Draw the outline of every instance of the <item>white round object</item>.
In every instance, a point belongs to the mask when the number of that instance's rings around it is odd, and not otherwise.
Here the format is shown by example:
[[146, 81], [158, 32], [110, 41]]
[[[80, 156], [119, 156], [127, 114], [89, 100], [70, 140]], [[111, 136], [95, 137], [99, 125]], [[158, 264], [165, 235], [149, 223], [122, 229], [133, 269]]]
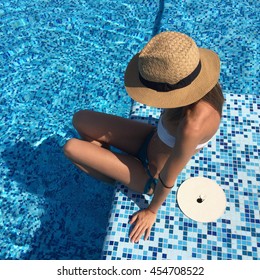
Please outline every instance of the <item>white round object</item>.
[[226, 197], [224, 192], [222, 188], [214, 181], [210, 179], [203, 177], [193, 177], [183, 182], [179, 188], [177, 194], [177, 201], [180, 208], [186, 216], [196, 221], [201, 222], [212, 222], [218, 219], [224, 213], [226, 206]]

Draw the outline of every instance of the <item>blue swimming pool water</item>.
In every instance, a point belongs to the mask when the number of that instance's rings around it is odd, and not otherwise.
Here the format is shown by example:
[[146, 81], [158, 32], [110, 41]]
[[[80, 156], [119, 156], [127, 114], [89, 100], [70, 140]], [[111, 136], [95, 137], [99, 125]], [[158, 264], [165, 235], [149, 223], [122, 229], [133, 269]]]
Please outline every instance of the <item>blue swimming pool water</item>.
[[259, 30], [259, 24], [258, 15], [260, 7], [259, 1], [245, 0], [231, 0], [201, 1], [188, 0], [184, 1], [165, 1], [165, 8], [163, 14], [161, 25], [162, 30], [167, 29], [176, 30], [191, 35], [199, 46], [212, 49], [219, 54], [221, 61], [221, 74], [220, 81], [223, 87], [225, 93], [248, 94], [256, 94], [260, 91], [258, 86], [259, 78], [259, 42], [258, 38]]
[[71, 165], [62, 155], [62, 147], [68, 138], [77, 136], [71, 125], [72, 114], [81, 109], [89, 109], [129, 117], [131, 101], [124, 91], [123, 76], [126, 65], [132, 55], [152, 34], [157, 6], [150, 1], [112, 1], [60, 0], [8, 0], [0, 3], [0, 93], [1, 114], [0, 133], [1, 151], [0, 172], [1, 176], [0, 217], [0, 259], [96, 259], [100, 257], [113, 195], [113, 188], [88, 177]]
[[1, 107], [0, 138], [0, 173], [1, 177], [0, 214], [0, 259], [99, 259], [106, 231], [114, 190], [109, 186], [90, 178], [72, 166], [63, 156], [62, 147], [68, 138], [77, 136], [71, 125], [71, 118], [75, 111], [85, 108], [128, 117], [131, 109], [132, 102], [125, 92], [123, 82], [124, 71], [128, 61], [155, 33], [166, 30], [176, 30], [192, 36], [200, 47], [211, 48], [219, 53], [222, 63], [221, 81], [225, 94], [258, 94], [259, 53], [257, 36], [259, 29], [256, 18], [260, 3], [246, 0], [232, 1], [157, 1], [147, 0], [143, 1], [125, 0], [121, 1], [103, 0], [96, 1], [84, 0], [7, 0], [0, 4], [0, 103]]

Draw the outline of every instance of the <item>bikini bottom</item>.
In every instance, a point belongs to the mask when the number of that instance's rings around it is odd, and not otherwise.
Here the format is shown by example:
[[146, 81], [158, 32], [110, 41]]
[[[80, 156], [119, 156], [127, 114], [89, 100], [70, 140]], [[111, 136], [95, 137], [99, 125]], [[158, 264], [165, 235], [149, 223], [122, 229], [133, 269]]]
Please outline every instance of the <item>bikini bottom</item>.
[[156, 184], [157, 186], [158, 179], [154, 178], [151, 174], [149, 169], [148, 154], [147, 155], [149, 143], [153, 136], [156, 131], [156, 129], [155, 129], [150, 133], [149, 133], [141, 147], [140, 148], [137, 157], [142, 163], [149, 177], [149, 178], [146, 183], [144, 190], [144, 194], [148, 194], [149, 190], [153, 187], [155, 188]]

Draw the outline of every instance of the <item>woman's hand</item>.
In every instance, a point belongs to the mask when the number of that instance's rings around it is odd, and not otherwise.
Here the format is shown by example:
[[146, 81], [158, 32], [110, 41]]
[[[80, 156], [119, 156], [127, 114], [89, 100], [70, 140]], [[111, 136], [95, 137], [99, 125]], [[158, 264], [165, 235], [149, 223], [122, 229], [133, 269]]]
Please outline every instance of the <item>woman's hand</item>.
[[134, 242], [138, 242], [143, 234], [145, 233], [144, 241], [145, 240], [147, 240], [150, 235], [151, 229], [156, 219], [156, 214], [151, 211], [148, 209], [144, 209], [135, 213], [129, 223], [132, 225], [133, 224], [135, 224], [129, 236], [131, 241]]

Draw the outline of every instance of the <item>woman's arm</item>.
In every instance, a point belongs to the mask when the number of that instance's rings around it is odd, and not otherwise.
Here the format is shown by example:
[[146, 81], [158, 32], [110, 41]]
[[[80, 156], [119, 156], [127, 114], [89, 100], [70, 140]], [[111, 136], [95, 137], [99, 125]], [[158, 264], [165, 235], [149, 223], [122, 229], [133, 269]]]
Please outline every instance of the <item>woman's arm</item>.
[[[170, 192], [171, 191], [170, 187], [173, 187], [177, 178], [179, 174], [183, 169], [189, 161], [196, 151], [196, 146], [200, 143], [201, 137], [198, 129], [196, 129], [196, 125], [189, 124], [185, 123], [181, 123], [178, 129], [178, 137], [176, 138], [176, 142], [171, 154], [160, 173], [161, 182], [160, 179], [156, 187], [153, 199], [150, 204], [148, 208], [152, 211], [156, 213]], [[163, 184], [167, 186], [168, 188], [164, 187]]]
[[178, 175], [186, 165], [190, 159], [194, 155], [197, 146], [201, 140], [201, 129], [199, 129], [197, 124], [189, 122], [183, 120], [179, 125], [177, 133], [176, 142], [171, 154], [160, 173], [160, 177], [163, 183], [163, 184], [159, 181], [156, 186], [154, 196], [148, 208], [138, 212], [134, 215], [130, 222], [131, 224], [135, 223], [134, 227], [130, 234], [131, 241], [138, 242], [142, 235], [146, 232], [145, 239], [147, 239], [150, 234], [151, 229], [156, 219], [156, 215], [159, 209], [171, 191], [171, 189], [163, 186], [164, 183], [168, 187], [173, 187]]

